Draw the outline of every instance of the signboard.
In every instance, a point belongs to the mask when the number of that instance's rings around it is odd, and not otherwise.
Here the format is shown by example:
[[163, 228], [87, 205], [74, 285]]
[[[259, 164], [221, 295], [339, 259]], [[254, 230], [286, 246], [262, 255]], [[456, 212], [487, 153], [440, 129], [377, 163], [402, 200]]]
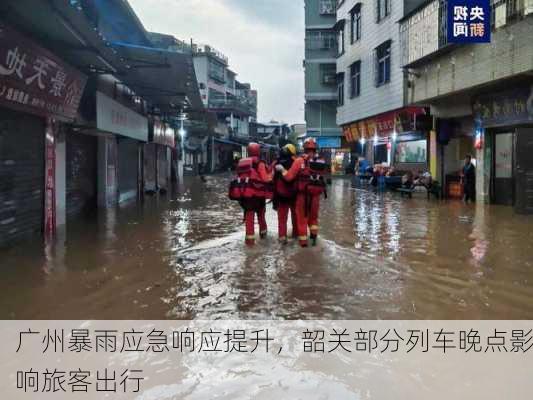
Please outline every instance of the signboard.
[[426, 56], [438, 50], [439, 46], [439, 0], [435, 0], [421, 10], [410, 17], [403, 23], [401, 29], [406, 31], [408, 43], [408, 50], [407, 63], [410, 63]]
[[337, 149], [341, 147], [341, 138], [339, 137], [317, 137], [316, 140], [317, 146], [321, 149], [328, 148], [333, 149]]
[[385, 113], [372, 118], [350, 124], [343, 127], [344, 136], [350, 143], [359, 140], [360, 138], [371, 139], [377, 134], [378, 136], [385, 137], [392, 135], [394, 131], [399, 134], [404, 132], [408, 132], [416, 130], [416, 121], [417, 117], [425, 114], [424, 108], [418, 107], [407, 107], [399, 110]]
[[167, 123], [163, 122], [158, 119], [154, 119], [153, 126], [152, 138], [153, 143], [155, 143], [171, 147], [175, 147], [175, 133], [174, 129], [170, 127]]
[[146, 142], [148, 139], [148, 122], [147, 118], [126, 107], [102, 93], [97, 91], [96, 95], [97, 109], [97, 129], [108, 132], [118, 134], [137, 140]]
[[533, 123], [533, 86], [531, 87], [524, 87], [513, 90], [498, 93], [494, 95], [483, 96], [476, 99], [473, 105], [473, 110], [474, 114], [481, 122], [483, 127], [499, 126], [517, 124]]
[[87, 77], [68, 65], [56, 56], [0, 21], [0, 104], [20, 111], [47, 117], [50, 116], [66, 120], [74, 120], [86, 82]]
[[45, 238], [50, 238], [56, 233], [56, 197], [55, 192], [56, 188], [55, 171], [56, 158], [55, 151], [56, 128], [55, 121], [51, 118], [47, 118], [45, 130], [45, 187], [44, 228]]
[[491, 13], [490, 0], [448, 0], [448, 16], [447, 35], [449, 43], [489, 43], [491, 38]]
[[427, 163], [427, 140], [418, 140], [420, 141], [399, 142], [396, 146], [396, 155], [395, 160], [399, 163]]
[[481, 120], [477, 118], [474, 122], [474, 147], [479, 150], [483, 148], [485, 132], [484, 131]]

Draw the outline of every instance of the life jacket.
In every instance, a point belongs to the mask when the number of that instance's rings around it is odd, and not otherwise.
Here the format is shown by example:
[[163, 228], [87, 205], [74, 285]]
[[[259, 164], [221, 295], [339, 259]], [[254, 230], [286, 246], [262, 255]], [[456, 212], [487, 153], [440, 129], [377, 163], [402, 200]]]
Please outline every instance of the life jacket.
[[245, 201], [255, 199], [263, 200], [266, 199], [272, 199], [273, 195], [273, 191], [272, 184], [268, 182], [264, 182], [260, 177], [257, 169], [260, 163], [264, 163], [264, 162], [255, 157], [241, 159], [237, 165], [236, 170], [237, 175], [230, 184], [229, 193], [229, 199], [237, 201]]
[[329, 165], [322, 159], [318, 157], [311, 158], [305, 157], [299, 174], [297, 178], [297, 186], [298, 192], [307, 194], [313, 196], [321, 195], [322, 194], [326, 195], [326, 183], [324, 177], [329, 169]]
[[[279, 199], [284, 200], [289, 200], [295, 198], [297, 193], [297, 186], [295, 182], [287, 182], [282, 176], [281, 172], [276, 171], [274, 175], [274, 196]], [[278, 159], [276, 163], [283, 166], [286, 170], [290, 169], [293, 163], [292, 157], [287, 159]]]

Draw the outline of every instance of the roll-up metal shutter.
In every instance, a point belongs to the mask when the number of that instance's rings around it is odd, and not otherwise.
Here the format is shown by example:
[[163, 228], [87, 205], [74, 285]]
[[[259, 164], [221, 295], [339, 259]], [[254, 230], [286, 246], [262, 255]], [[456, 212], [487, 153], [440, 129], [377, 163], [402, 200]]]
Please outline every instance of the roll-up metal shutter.
[[66, 164], [66, 209], [67, 217], [72, 217], [83, 213], [87, 213], [95, 210], [97, 202], [97, 138], [93, 136], [83, 134], [72, 131], [69, 131], [66, 136], [67, 157]]
[[168, 180], [168, 170], [169, 168], [167, 156], [167, 148], [162, 145], [157, 145], [157, 176], [158, 185], [159, 189], [167, 190]]
[[119, 201], [125, 201], [136, 197], [138, 188], [139, 150], [139, 142], [131, 139], [120, 138], [118, 144], [118, 161], [119, 159], [118, 175]]
[[157, 190], [156, 171], [156, 149], [157, 145], [152, 143], [144, 144], [144, 153], [143, 157], [144, 169], [144, 190], [148, 192], [154, 192]]
[[0, 109], [0, 246], [42, 232], [44, 212], [44, 158], [45, 154], [44, 145], [45, 133], [44, 120], [27, 114], [16, 113], [5, 109]]

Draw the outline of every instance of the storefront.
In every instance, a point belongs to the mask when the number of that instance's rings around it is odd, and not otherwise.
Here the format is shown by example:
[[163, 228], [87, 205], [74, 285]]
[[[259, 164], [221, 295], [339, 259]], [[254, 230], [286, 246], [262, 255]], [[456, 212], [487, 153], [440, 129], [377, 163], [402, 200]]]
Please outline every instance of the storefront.
[[471, 155], [473, 164], [477, 166], [476, 150], [474, 147], [474, 126], [472, 116], [459, 117], [444, 119], [439, 119], [437, 123], [437, 135], [436, 140], [441, 145], [439, 157], [440, 165], [440, 169], [442, 177], [437, 178], [444, 183], [445, 196], [450, 199], [462, 199], [464, 195], [461, 180], [462, 169], [467, 155]]
[[85, 84], [86, 77], [68, 65], [56, 56], [4, 23], [0, 22], [0, 214], [0, 246], [35, 234], [56, 232], [57, 209], [64, 210], [65, 196], [64, 188], [56, 186], [56, 173], [66, 170], [64, 152], [57, 152], [59, 141], [65, 130], [64, 123], [74, 120]]
[[76, 132], [70, 129], [66, 136], [66, 213], [68, 218], [93, 212], [97, 206], [97, 137]]
[[[145, 191], [155, 191], [160, 190], [165, 191], [169, 189], [169, 185], [171, 181], [172, 161], [172, 151], [175, 147], [175, 130], [167, 123], [162, 121], [157, 117], [153, 117], [150, 122], [149, 137], [149, 143], [144, 145], [145, 149], [145, 169], [144, 174], [145, 184], [144, 182]], [[149, 156], [146, 158], [147, 152]]]
[[[117, 181], [116, 185], [110, 185], [108, 181], [114, 179], [106, 174], [106, 178], [105, 190], [109, 191], [112, 186], [117, 188], [117, 199], [119, 203], [137, 198], [142, 182], [141, 145], [148, 141], [148, 119], [114, 100], [101, 92], [96, 92], [97, 114], [96, 128], [103, 134], [112, 134], [118, 136], [110, 138], [117, 141], [117, 164], [116, 173]], [[100, 165], [101, 170], [109, 171], [109, 162], [113, 158], [106, 155], [106, 165]]]
[[214, 138], [214, 153], [215, 171], [219, 172], [226, 171], [233, 168], [235, 159], [242, 157], [242, 145], [239, 143], [233, 142], [229, 140]]
[[477, 146], [483, 155], [483, 164], [479, 166], [488, 178], [485, 183], [488, 187], [490, 201], [497, 204], [512, 205], [518, 213], [533, 214], [533, 149], [533, 87], [524, 86], [518, 88], [479, 97], [475, 100], [473, 107], [474, 114], [479, 126], [475, 138]]
[[401, 109], [381, 114], [365, 120], [359, 121], [343, 126], [344, 137], [351, 146], [358, 142], [360, 146], [354, 146], [362, 149], [359, 155], [364, 157], [372, 164], [383, 164], [404, 170], [424, 170], [428, 168], [429, 132], [431, 128], [431, 118], [426, 110], [420, 107], [407, 107]]
[[346, 173], [351, 161], [351, 152], [349, 148], [342, 146], [342, 138], [339, 136], [333, 136], [329, 137], [325, 136], [315, 138], [321, 155], [331, 167], [331, 174], [336, 175], [342, 175]]

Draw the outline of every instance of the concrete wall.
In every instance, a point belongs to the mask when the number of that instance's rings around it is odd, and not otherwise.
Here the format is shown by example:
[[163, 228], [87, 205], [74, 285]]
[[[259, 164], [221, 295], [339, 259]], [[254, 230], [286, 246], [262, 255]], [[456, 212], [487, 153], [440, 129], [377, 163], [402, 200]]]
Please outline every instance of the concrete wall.
[[528, 16], [519, 22], [502, 27], [492, 33], [492, 43], [486, 44], [466, 45], [461, 47], [457, 47], [450, 52], [439, 56], [416, 69], [418, 77], [412, 76], [413, 82], [413, 90], [410, 94], [410, 99], [415, 102], [422, 102], [461, 91], [474, 88], [494, 81], [512, 77], [524, 73], [530, 73], [533, 69], [533, 47], [530, 42], [533, 35], [533, 16]]
[[321, 70], [321, 65], [325, 64], [329, 64], [335, 67], [335, 61], [331, 59], [331, 62], [317, 62], [313, 60], [306, 60], [305, 71], [305, 81], [306, 97], [308, 101], [322, 99], [337, 100], [337, 88], [335, 80], [332, 84], [326, 84], [323, 82]]
[[305, 23], [306, 27], [310, 27], [314, 28], [326, 26], [332, 27], [335, 23], [335, 14], [329, 15], [322, 15], [319, 13], [320, 1], [328, 1], [326, 0], [305, 0]]
[[336, 101], [322, 102], [314, 101], [312, 102], [307, 102], [306, 105], [305, 110], [307, 126], [307, 131], [312, 132], [318, 132], [322, 131], [322, 134], [327, 135], [333, 135], [341, 132], [336, 123]]
[[[346, 0], [337, 12], [337, 20], [345, 19], [345, 53], [337, 59], [337, 72], [345, 72], [345, 97], [344, 106], [338, 108], [337, 117], [337, 123], [340, 125], [359, 120], [384, 112], [399, 108], [404, 105], [404, 75], [400, 64], [400, 48], [398, 20], [403, 16], [404, 10], [403, 1], [393, 0], [392, 5], [391, 15], [376, 24], [375, 9], [375, 0]], [[374, 49], [387, 40], [391, 40], [391, 81], [387, 84], [377, 87], [375, 86], [374, 71]], [[361, 39], [353, 44], [350, 43], [351, 34], [350, 27], [350, 11], [357, 3], [362, 3], [361, 9], [362, 17]], [[360, 96], [350, 99], [350, 65], [357, 61], [361, 61], [361, 87]]]

